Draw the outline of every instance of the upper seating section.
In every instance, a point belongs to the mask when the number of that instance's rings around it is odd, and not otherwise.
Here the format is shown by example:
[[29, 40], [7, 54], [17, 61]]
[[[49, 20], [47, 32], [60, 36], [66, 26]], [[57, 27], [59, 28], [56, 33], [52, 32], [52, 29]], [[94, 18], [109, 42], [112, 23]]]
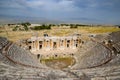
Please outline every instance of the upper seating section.
[[[38, 61], [29, 51], [25, 50], [17, 45], [13, 43], [12, 44], [8, 44], [11, 42], [9, 41], [5, 38], [4, 37], [0, 37], [0, 60], [5, 63], [10, 64], [14, 63], [18, 65], [25, 66], [25, 65], [31, 67], [29, 66], [34, 67], [40, 67], [41, 69], [42, 66]], [[3, 51], [4, 53], [5, 54], [2, 53]], [[5, 48], [5, 52], [4, 50]]]
[[113, 44], [113, 46], [119, 54], [120, 50], [120, 42], [119, 42], [115, 44]]
[[7, 50], [7, 55], [12, 59], [17, 62], [28, 65], [33, 65], [37, 66], [40, 64], [34, 59], [33, 58], [31, 55], [31, 53], [23, 49], [15, 44], [12, 44], [12, 47], [11, 45], [8, 51]]
[[[89, 46], [90, 49], [88, 51], [87, 49], [86, 52], [81, 52], [81, 50], [79, 50], [79, 52], [76, 57], [78, 58], [78, 60], [77, 67], [81, 68], [85, 68], [97, 66], [102, 64], [108, 60], [110, 56], [110, 52], [111, 53], [107, 48], [100, 44], [95, 43], [95, 45], [94, 46], [91, 44]], [[90, 48], [91, 46], [92, 45], [93, 47], [91, 48]]]
[[8, 42], [8, 40], [6, 38], [2, 37], [0, 37], [0, 48], [1, 50], [3, 46], [4, 47]]
[[108, 38], [110, 40], [114, 40], [112, 41], [116, 43], [120, 42], [120, 31], [116, 32], [114, 32], [110, 34]]

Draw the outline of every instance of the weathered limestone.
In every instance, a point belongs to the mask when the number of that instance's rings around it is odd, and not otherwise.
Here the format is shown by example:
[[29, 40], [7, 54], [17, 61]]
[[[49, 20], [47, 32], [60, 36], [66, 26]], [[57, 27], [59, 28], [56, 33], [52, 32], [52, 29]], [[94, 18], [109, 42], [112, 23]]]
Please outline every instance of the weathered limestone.
[[112, 40], [115, 44], [116, 43], [120, 42], [120, 31], [116, 32], [112, 32], [108, 37], [108, 40]]
[[[77, 77], [71, 73], [67, 71], [67, 72], [62, 71], [60, 70], [56, 70], [49, 68], [44, 65], [40, 64], [33, 56], [30, 52], [25, 50], [21, 48], [15, 44], [13, 43], [9, 43], [11, 42], [7, 41], [8, 43], [6, 45], [2, 46], [2, 48], [0, 50], [0, 80], [75, 80], [73, 79], [79, 80], [80, 78], [81, 77]], [[4, 41], [1, 37], [0, 39], [0, 41], [1, 39], [4, 44]], [[85, 78], [84, 76], [83, 78]]]
[[42, 50], [40, 49], [47, 50], [60, 49], [61, 50], [69, 48], [72, 49], [76, 49], [79, 45], [81, 41], [81, 39], [79, 37], [75, 36], [61, 37], [52, 37], [46, 36], [48, 37], [31, 37], [28, 41], [28, 45], [30, 50], [33, 51]]
[[76, 64], [76, 68], [88, 68], [97, 66], [102, 64], [107, 61], [110, 57], [111, 52], [109, 52], [111, 51], [102, 45], [98, 43], [91, 41], [89, 43], [83, 44], [87, 46], [86, 47], [88, 46], [88, 48], [84, 48], [84, 46], [81, 48], [80, 49], [78, 53], [77, 52], [76, 56], [78, 60], [77, 59], [78, 63]]
[[[110, 34], [110, 36], [106, 36], [104, 40], [108, 41], [108, 43], [106, 44], [101, 41], [97, 40], [96, 38], [84, 43], [81, 47], [80, 45], [78, 52], [74, 55], [77, 60], [76, 63], [76, 65], [63, 70], [57, 70], [49, 68], [41, 64], [38, 64], [36, 60], [36, 59], [33, 58], [30, 52], [25, 50], [21, 48], [15, 44], [12, 43], [12, 44], [4, 38], [0, 38], [0, 47], [1, 45], [0, 52], [0, 80], [120, 80], [120, 56], [119, 52], [120, 44], [120, 36], [118, 36], [120, 32], [117, 32], [117, 35], [114, 31], [114, 33]], [[52, 40], [50, 38], [50, 42], [47, 43], [47, 39], [49, 42], [49, 40], [47, 37], [44, 41], [44, 37], [43, 40], [42, 40], [44, 44], [42, 44], [42, 48], [51, 47], [60, 48], [66, 47], [68, 46], [75, 45], [77, 45], [72, 43], [74, 43], [74, 39], [63, 39], [63, 41], [59, 40], [55, 40], [56, 38]], [[40, 49], [40, 46], [38, 46], [38, 42], [37, 42], [33, 40], [31, 43], [29, 43], [34, 50]], [[37, 66], [35, 67], [32, 67], [23, 65], [16, 63], [13, 62], [16, 61], [23, 64], [34, 66]], [[59, 44], [58, 45], [55, 44], [59, 42]], [[110, 44], [109, 41], [112, 41]], [[40, 43], [39, 41], [39, 45], [41, 45]], [[62, 43], [66, 43], [66, 44], [62, 44]], [[36, 68], [37, 67], [40, 67], [38, 68], [40, 69]], [[78, 40], [77, 44], [79, 42]], [[63, 45], [64, 45], [66, 46], [62, 46]], [[52, 49], [54, 48], [49, 48]]]

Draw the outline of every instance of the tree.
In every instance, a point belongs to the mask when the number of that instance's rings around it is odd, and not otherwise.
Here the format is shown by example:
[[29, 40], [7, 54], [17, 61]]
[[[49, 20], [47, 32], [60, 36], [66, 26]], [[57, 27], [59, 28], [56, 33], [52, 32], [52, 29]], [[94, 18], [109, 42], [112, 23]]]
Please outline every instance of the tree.
[[51, 26], [50, 25], [46, 25], [44, 24], [40, 26], [36, 26], [31, 29], [36, 30], [40, 30], [47, 29], [51, 29]]
[[16, 31], [17, 31], [17, 30], [19, 27], [20, 26], [16, 26], [11, 30]]
[[22, 26], [24, 26], [24, 30], [27, 31], [28, 31], [28, 26], [30, 25], [32, 25], [28, 22], [24, 23], [21, 23]]

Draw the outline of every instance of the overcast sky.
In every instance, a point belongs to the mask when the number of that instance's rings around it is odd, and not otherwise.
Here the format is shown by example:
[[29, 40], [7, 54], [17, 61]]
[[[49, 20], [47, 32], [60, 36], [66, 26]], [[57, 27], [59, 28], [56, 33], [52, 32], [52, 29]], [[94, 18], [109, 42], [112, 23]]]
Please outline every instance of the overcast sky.
[[97, 24], [120, 24], [120, 0], [0, 0], [0, 22], [5, 22], [16, 21], [20, 22], [19, 21], [25, 22], [23, 21], [44, 22], [63, 22], [72, 23], [70, 22], [76, 23], [80, 23]]

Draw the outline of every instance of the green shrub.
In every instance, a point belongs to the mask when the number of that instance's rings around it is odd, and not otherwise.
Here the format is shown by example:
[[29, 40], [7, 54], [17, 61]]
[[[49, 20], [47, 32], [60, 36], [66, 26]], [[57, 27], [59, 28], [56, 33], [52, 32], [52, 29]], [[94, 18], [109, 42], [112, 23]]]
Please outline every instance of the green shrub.
[[47, 29], [51, 29], [51, 26], [47, 25], [44, 25], [44, 24], [40, 26], [36, 26], [31, 29], [36, 30], [42, 30]]

